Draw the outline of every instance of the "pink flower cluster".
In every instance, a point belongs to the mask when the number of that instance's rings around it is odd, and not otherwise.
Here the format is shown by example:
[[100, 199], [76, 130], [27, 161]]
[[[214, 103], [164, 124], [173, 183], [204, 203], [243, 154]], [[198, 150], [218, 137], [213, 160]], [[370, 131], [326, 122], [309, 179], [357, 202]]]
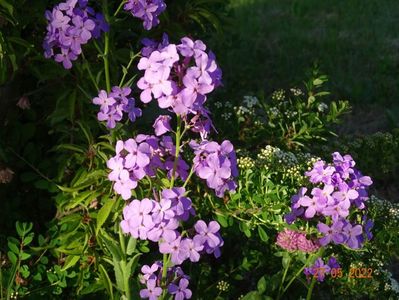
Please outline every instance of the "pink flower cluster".
[[294, 231], [286, 228], [284, 231], [278, 233], [277, 240], [276, 244], [282, 248], [289, 251], [297, 251], [297, 250], [308, 253], [314, 252], [320, 248], [319, 244], [313, 241], [306, 238], [306, 234], [302, 232]]

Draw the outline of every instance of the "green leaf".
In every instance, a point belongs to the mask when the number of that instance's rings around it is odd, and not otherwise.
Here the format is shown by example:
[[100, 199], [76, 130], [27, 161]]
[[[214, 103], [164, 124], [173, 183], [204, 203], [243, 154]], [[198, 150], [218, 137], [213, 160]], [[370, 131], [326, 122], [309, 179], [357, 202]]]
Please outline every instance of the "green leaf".
[[136, 249], [137, 241], [134, 237], [130, 236], [129, 239], [126, 252], [128, 254], [126, 255], [131, 255]]
[[313, 80], [313, 85], [317, 86], [323, 84], [324, 81], [319, 78], [315, 78], [317, 79]]
[[138, 263], [139, 258], [142, 254], [143, 253], [138, 253], [130, 259], [126, 266], [125, 270], [125, 276], [127, 276], [129, 277], [134, 273]]
[[80, 193], [79, 196], [71, 200], [71, 201], [66, 207], [66, 209], [72, 209], [79, 205], [84, 201], [85, 201], [85, 204], [89, 204], [89, 203], [100, 195], [101, 195], [101, 192], [87, 191]]
[[10, 241], [8, 241], [8, 247], [13, 253], [17, 254], [19, 253], [19, 249], [17, 245]]
[[16, 223], [16, 229], [19, 236], [21, 237], [25, 234], [24, 231], [22, 224], [18, 221]]
[[114, 299], [112, 282], [106, 270], [102, 264], [98, 264], [100, 265], [98, 266], [101, 279], [106, 289], [109, 296], [109, 299]]
[[72, 267], [79, 261], [80, 257], [81, 256], [73, 255], [69, 255], [65, 260], [65, 262], [63, 268], [60, 270], [63, 271], [63, 272]]
[[240, 224], [239, 222], [239, 227], [242, 232], [249, 238], [251, 237], [251, 233], [249, 227], [245, 222], [241, 222]]
[[[121, 263], [121, 261], [118, 261], [114, 259], [113, 262], [115, 275], [116, 281], [117, 286], [120, 291], [125, 292], [124, 278], [124, 274], [122, 270]], [[124, 260], [123, 263], [124, 264], [125, 264]]]
[[86, 150], [84, 147], [79, 146], [71, 144], [60, 144], [54, 149], [59, 150], [69, 150], [80, 153], [84, 154]]
[[100, 230], [102, 226], [106, 221], [110, 214], [114, 205], [115, 201], [111, 199], [108, 199], [106, 203], [104, 205], [99, 211], [97, 216], [97, 220], [96, 233], [97, 234], [99, 230]]
[[110, 252], [113, 258], [119, 261], [122, 259], [123, 255], [121, 251], [120, 247], [118, 247], [118, 243], [103, 230], [101, 230], [99, 236], [101, 240], [105, 245], [106, 247]]
[[17, 260], [17, 256], [12, 252], [10, 250], [7, 254], [7, 255], [9, 259], [13, 265], [16, 265]]
[[267, 242], [269, 239], [269, 238], [265, 230], [260, 226], [258, 226], [258, 233], [260, 237], [263, 242]]
[[242, 300], [262, 300], [262, 298], [260, 294], [256, 291], [253, 291], [249, 293], [242, 298]]
[[81, 122], [77, 122], [79, 126], [84, 134], [89, 145], [93, 144], [93, 138], [89, 128], [86, 123]]
[[31, 256], [29, 253], [21, 253], [20, 255], [20, 259], [23, 260], [29, 259]]
[[267, 282], [264, 276], [262, 277], [261, 277], [257, 284], [257, 288], [259, 293], [262, 294], [266, 291]]
[[7, 12], [11, 15], [9, 16], [13, 16], [14, 11], [14, 7], [11, 4], [4, 0], [0, 0], [0, 6], [4, 7], [3, 8], [7, 10]]
[[221, 226], [225, 228], [228, 227], [228, 222], [226, 216], [225, 216], [221, 214], [217, 214], [216, 217], [217, 221], [219, 222]]

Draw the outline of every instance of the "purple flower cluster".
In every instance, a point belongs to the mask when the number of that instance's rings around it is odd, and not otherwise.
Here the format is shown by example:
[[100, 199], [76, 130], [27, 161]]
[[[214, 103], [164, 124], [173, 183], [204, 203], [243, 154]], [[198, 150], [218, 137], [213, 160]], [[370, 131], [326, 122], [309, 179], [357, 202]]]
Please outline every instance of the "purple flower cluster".
[[282, 248], [289, 251], [296, 251], [298, 250], [307, 253], [311, 253], [317, 251], [320, 247], [317, 242], [315, 242], [307, 238], [305, 233], [292, 230], [286, 228], [284, 231], [278, 233], [277, 238], [276, 244]]
[[158, 16], [166, 9], [166, 5], [163, 0], [128, 0], [124, 7], [125, 10], [130, 12], [133, 16], [143, 20], [143, 25], [146, 30], [150, 30], [153, 27], [158, 26], [159, 22]]
[[[147, 299], [153, 300], [158, 299], [162, 292], [161, 283], [162, 285], [162, 274], [163, 266], [162, 262], [158, 261], [151, 266], [144, 265], [141, 270], [142, 273], [141, 278], [141, 283], [146, 285], [146, 287], [140, 291], [140, 297], [143, 299]], [[167, 292], [173, 296], [175, 300], [179, 300], [190, 299], [192, 295], [191, 291], [188, 287], [190, 278], [185, 274], [180, 267], [176, 266], [168, 268], [167, 273], [166, 279], [167, 285]]]
[[[155, 136], [139, 134], [135, 139], [129, 139], [125, 141], [118, 141], [116, 145], [116, 155], [108, 160], [107, 164], [108, 168], [112, 170], [108, 177], [109, 180], [115, 182], [114, 187], [115, 192], [121, 195], [123, 199], [128, 200], [131, 196], [131, 190], [136, 188], [138, 181], [146, 176], [153, 177], [156, 175], [158, 169], [167, 171], [168, 177], [171, 178], [173, 171], [175, 156], [175, 148], [171, 136], [163, 136], [159, 138]], [[187, 179], [189, 166], [179, 155], [175, 172], [175, 177], [179, 177], [183, 180]]]
[[321, 257], [317, 258], [313, 265], [310, 267], [304, 269], [304, 273], [307, 277], [308, 281], [310, 281], [310, 277], [316, 277], [316, 279], [320, 282], [324, 281], [326, 275], [331, 273], [332, 268], [333, 269], [338, 269], [341, 267], [340, 266], [335, 257], [331, 256], [328, 261], [326, 265]]
[[216, 195], [219, 197], [223, 197], [225, 191], [235, 191], [237, 185], [233, 178], [239, 175], [238, 174], [236, 155], [233, 146], [230, 141], [226, 140], [219, 145], [217, 142], [203, 141], [199, 144], [194, 141], [190, 142], [190, 146], [194, 151], [195, 155], [194, 160], [194, 169], [198, 177], [206, 180], [208, 187], [215, 190]]
[[121, 88], [117, 86], [114, 86], [109, 94], [104, 90], [99, 90], [99, 95], [92, 100], [93, 103], [100, 106], [100, 110], [97, 115], [98, 121], [107, 121], [107, 128], [115, 128], [117, 122], [122, 120], [124, 112], [126, 113], [131, 122], [135, 122], [136, 118], [141, 117], [142, 113], [141, 109], [135, 106], [135, 99], [129, 96], [131, 93], [131, 89], [127, 87]]
[[[187, 37], [181, 38], [181, 44], [177, 45], [169, 43], [168, 39], [165, 35], [161, 45], [147, 39], [143, 42], [145, 46], [142, 51], [143, 56], [138, 63], [138, 69], [145, 71], [144, 76], [137, 81], [137, 85], [142, 91], [140, 95], [141, 102], [148, 103], [153, 99], [157, 99], [160, 108], [168, 109], [179, 115], [181, 115], [186, 122], [190, 124], [192, 130], [200, 133], [204, 139], [209, 132], [212, 126], [208, 111], [203, 106], [207, 99], [207, 95], [221, 84], [221, 72], [216, 63], [214, 54], [210, 51], [206, 53], [206, 46], [202, 41], [198, 40], [194, 41]], [[192, 120], [187, 119], [189, 115], [193, 115]]]
[[186, 190], [181, 187], [177, 187], [170, 189], [164, 189], [161, 194], [161, 198], [159, 202], [151, 199], [144, 199], [140, 201], [136, 199], [124, 208], [123, 213], [123, 218], [121, 225], [123, 232], [131, 234], [134, 238], [138, 238], [142, 240], [150, 240], [154, 242], [159, 242], [159, 251], [164, 254], [171, 254], [171, 262], [175, 265], [180, 265], [187, 259], [193, 262], [197, 262], [200, 257], [200, 253], [205, 252], [209, 254], [214, 253], [215, 257], [220, 257], [220, 248], [224, 243], [219, 233], [220, 227], [216, 221], [211, 221], [208, 225], [202, 220], [196, 222], [194, 229], [195, 233], [192, 238], [182, 236], [178, 230], [181, 221], [187, 221], [195, 212], [190, 199], [184, 196]]
[[76, 60], [82, 51], [81, 46], [87, 43], [92, 38], [99, 38], [102, 32], [108, 31], [109, 27], [105, 20], [104, 16], [100, 13], [96, 13], [93, 8], [87, 6], [88, 0], [68, 0], [57, 5], [50, 11], [46, 11], [45, 16], [48, 21], [47, 29], [47, 33], [43, 42], [44, 54], [46, 58], [54, 57], [55, 61], [62, 63], [65, 69], [72, 69], [72, 61]]
[[350, 155], [341, 156], [337, 151], [333, 155], [333, 165], [328, 165], [323, 161], [318, 161], [314, 164], [313, 169], [305, 173], [311, 183], [318, 185], [311, 190], [310, 195], [306, 193], [308, 188], [302, 187], [298, 194], [292, 197], [291, 213], [286, 216], [286, 220], [289, 224], [295, 221], [296, 218], [304, 218], [305, 220], [318, 219], [319, 221], [317, 228], [323, 236], [320, 240], [320, 244], [324, 246], [332, 242], [336, 244], [344, 244], [351, 248], [360, 248], [364, 238], [363, 233], [366, 233], [366, 237], [370, 240], [371, 236], [370, 230], [373, 225], [371, 219], [364, 222], [364, 227], [360, 224], [353, 224], [348, 220], [351, 208], [354, 210], [362, 210], [366, 209], [365, 202], [369, 199], [367, 189], [372, 183], [370, 176], [364, 176], [355, 167], [355, 163]]
[[[168, 269], [168, 278], [173, 277], [167, 287], [169, 293], [175, 296], [175, 299], [189, 299], [191, 296], [191, 292], [187, 287], [189, 278], [184, 275], [179, 267], [175, 267], [180, 265], [186, 260], [193, 262], [198, 262], [202, 253], [212, 254], [216, 257], [220, 257], [220, 248], [224, 243], [219, 232], [220, 226], [216, 221], [212, 221], [207, 224], [201, 219], [194, 224], [194, 228], [181, 232], [177, 229], [181, 226], [181, 221], [187, 221], [191, 215], [195, 214], [191, 200], [185, 196], [186, 192], [185, 188], [181, 187], [173, 187], [175, 188], [162, 190], [159, 201], [148, 199], [139, 200], [135, 199], [123, 209], [123, 219], [120, 224], [123, 232], [131, 235], [135, 238], [157, 242], [159, 246], [159, 253], [170, 255], [170, 262], [174, 267]], [[147, 266], [143, 266], [142, 271], [143, 275], [140, 281], [148, 287], [140, 291], [141, 298], [156, 299], [162, 292], [161, 284], [162, 264], [156, 262], [151, 267]], [[154, 274], [159, 271], [158, 275]]]

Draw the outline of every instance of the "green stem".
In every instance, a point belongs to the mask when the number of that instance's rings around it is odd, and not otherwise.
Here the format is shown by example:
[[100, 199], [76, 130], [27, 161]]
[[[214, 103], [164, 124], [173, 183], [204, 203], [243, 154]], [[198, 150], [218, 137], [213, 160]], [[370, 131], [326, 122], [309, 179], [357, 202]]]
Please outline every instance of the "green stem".
[[[105, 76], [107, 92], [109, 93], [111, 90], [110, 72], [109, 69], [109, 56], [108, 58], [109, 52], [109, 32], [105, 32], [105, 41], [103, 57], [104, 65]], [[103, 12], [106, 20], [109, 24], [108, 2], [108, 0], [103, 0]]]
[[282, 279], [280, 283], [278, 294], [277, 300], [278, 299], [280, 299], [281, 295], [282, 288], [285, 281], [286, 276], [289, 268], [290, 266], [291, 260], [290, 256], [289, 259], [284, 271]]
[[161, 296], [161, 300], [165, 299], [166, 293], [167, 293], [166, 282], [167, 272], [170, 256], [169, 258], [169, 254], [163, 254], [163, 260], [162, 275], [161, 284], [162, 282], [162, 287], [163, 291]]
[[291, 279], [285, 287], [282, 294], [284, 294], [293, 282], [303, 271], [307, 265], [310, 260], [310, 258], [313, 256], [309, 256], [307, 260], [301, 269], [298, 270], [298, 271]]
[[44, 179], [49, 182], [54, 182], [50, 178], [45, 175], [39, 170], [25, 159], [25, 158], [21, 156], [11, 148], [8, 148], [12, 153], [24, 162], [30, 167], [40, 176]]
[[118, 13], [119, 13], [123, 6], [127, 1], [128, 0], [125, 0], [121, 2], [113, 16], [114, 17], [116, 17]]
[[182, 187], [185, 188], [192, 176], [194, 172], [194, 168], [192, 167], [189, 174]]
[[172, 172], [172, 176], [171, 181], [170, 188], [173, 188], [174, 185], [175, 175], [177, 167], [178, 159], [180, 151], [181, 135], [181, 119], [179, 115], [177, 115], [177, 122], [176, 139], [175, 154], [175, 158]]
[[84, 55], [82, 51], [82, 56], [84, 60], [85, 64], [84, 64], [88, 72], [90, 78], [93, 84], [97, 91], [99, 91], [99, 88], [95, 79], [91, 70], [90, 65], [88, 61]]
[[311, 298], [313, 289], [316, 282], [316, 280], [314, 276], [313, 275], [312, 280], [310, 286], [308, 289], [306, 300], [310, 300]]
[[[129, 281], [130, 277], [129, 274], [124, 274], [127, 276], [124, 276], [125, 293], [126, 298], [127, 300], [131, 300], [131, 296], [130, 289]], [[125, 265], [125, 269], [126, 267], [126, 261], [124, 261]]]
[[126, 77], [128, 73], [128, 69], [129, 69], [132, 63], [137, 56], [139, 56], [139, 53], [136, 54], [132, 56], [131, 57], [129, 62], [127, 66], [126, 67], [120, 82], [119, 85], [119, 87], [122, 87], [124, 83]]

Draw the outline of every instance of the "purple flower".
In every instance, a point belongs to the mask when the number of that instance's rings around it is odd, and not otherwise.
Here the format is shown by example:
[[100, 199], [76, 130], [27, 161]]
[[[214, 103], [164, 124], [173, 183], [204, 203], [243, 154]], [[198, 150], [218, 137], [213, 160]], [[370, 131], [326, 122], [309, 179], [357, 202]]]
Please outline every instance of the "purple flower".
[[112, 105], [116, 103], [116, 101], [114, 98], [110, 97], [108, 97], [107, 92], [104, 90], [100, 90], [98, 97], [93, 98], [93, 103], [97, 105], [100, 105], [100, 109], [105, 113], [108, 112], [108, 111]]
[[341, 268], [341, 267], [336, 258], [332, 256], [331, 256], [328, 261], [328, 263], [327, 263], [330, 268], [333, 269], [337, 269]]
[[76, 60], [77, 59], [77, 55], [74, 53], [69, 51], [68, 49], [62, 48], [60, 54], [56, 54], [55, 57], [55, 61], [57, 62], [61, 62], [63, 65], [65, 69], [71, 69], [72, 67], [72, 61]]
[[216, 154], [211, 154], [206, 158], [207, 166], [200, 167], [198, 170], [198, 176], [203, 179], [207, 179], [207, 183], [210, 188], [216, 188], [221, 185], [222, 185], [224, 180], [228, 179], [231, 175], [231, 170], [229, 164], [221, 165], [219, 158]]
[[147, 288], [145, 289], [140, 290], [140, 297], [143, 299], [156, 300], [162, 293], [162, 288], [156, 286], [156, 280], [154, 279], [149, 279], [147, 282]]
[[131, 122], [135, 122], [137, 118], [142, 116], [142, 111], [141, 109], [136, 107], [135, 105], [135, 101], [133, 98], [129, 98], [128, 100], [128, 104], [125, 106], [124, 111], [128, 113], [128, 116]]
[[347, 237], [346, 243], [348, 246], [349, 247], [353, 249], [357, 249], [360, 248], [361, 244], [359, 243], [358, 236], [360, 236], [362, 234], [363, 230], [361, 225], [358, 225], [352, 226], [352, 224], [348, 223], [343, 229], [343, 230]]
[[158, 242], [161, 239], [168, 242], [175, 241], [178, 236], [177, 228], [179, 227], [179, 223], [176, 218], [175, 220], [174, 218], [167, 221], [162, 221], [152, 228], [147, 234], [148, 239], [154, 242]]
[[307, 276], [311, 275], [316, 276], [317, 280], [320, 282], [324, 281], [326, 273], [327, 274], [329, 274], [331, 269], [329, 265], [324, 263], [321, 257], [317, 258], [316, 260], [312, 267], [306, 268], [305, 268], [304, 272]]
[[150, 30], [153, 27], [159, 24], [158, 16], [166, 9], [166, 5], [163, 0], [128, 0], [124, 7], [125, 10], [130, 12], [133, 16], [143, 20], [143, 25], [146, 30]]
[[68, 1], [60, 3], [53, 8], [52, 11], [46, 11], [45, 16], [48, 22], [47, 29], [47, 33], [43, 42], [44, 54], [46, 58], [54, 57], [55, 61], [62, 63], [65, 69], [72, 69], [72, 61], [76, 60], [82, 51], [81, 46], [89, 41], [92, 37], [99, 38], [102, 31], [108, 31], [108, 25], [102, 15], [94, 12], [92, 8], [87, 6], [87, 1]]
[[335, 221], [331, 226], [331, 227], [323, 223], [319, 223], [317, 226], [318, 231], [324, 235], [319, 241], [322, 246], [324, 246], [328, 244], [332, 241], [336, 244], [340, 244], [344, 242], [345, 240], [345, 236], [342, 232], [344, 224], [342, 221]]
[[164, 189], [161, 194], [163, 199], [166, 199], [171, 201], [171, 207], [175, 213], [175, 217], [176, 217], [180, 220], [187, 221], [190, 215], [190, 214], [194, 214], [194, 210], [192, 207], [192, 203], [190, 199], [184, 196], [186, 192], [184, 187], [176, 187], [175, 188], [169, 189]]
[[[205, 51], [206, 47], [200, 40], [194, 41], [185, 36], [180, 45], [170, 44], [167, 38], [160, 44], [150, 40], [144, 40], [143, 56], [138, 63], [138, 69], [145, 71], [144, 76], [139, 79], [137, 83], [138, 88], [142, 90], [140, 97], [141, 101], [148, 104], [153, 98], [157, 99], [158, 103], [161, 108], [170, 108], [177, 114], [183, 116], [183, 120], [188, 120], [187, 116], [191, 114], [202, 116], [195, 119], [195, 125], [191, 126], [192, 130], [200, 133], [202, 138], [205, 138], [211, 127], [212, 122], [203, 106], [207, 99], [207, 94], [214, 90], [216, 86], [220, 85], [221, 73], [217, 66], [214, 55], [210, 51], [208, 55]], [[137, 2], [135, 4], [139, 7], [141, 3]], [[128, 6], [133, 9], [133, 3]]]
[[117, 122], [121, 121], [124, 113], [127, 113], [130, 120], [133, 122], [142, 115], [141, 109], [135, 107], [135, 102], [134, 98], [129, 97], [131, 90], [130, 88], [122, 88], [114, 86], [111, 93], [107, 94], [107, 92], [103, 90], [100, 90], [98, 97], [93, 98], [92, 102], [97, 105], [100, 105], [100, 111], [97, 116], [99, 121], [107, 121], [107, 128], [114, 128]]
[[188, 253], [188, 257], [190, 261], [195, 262], [199, 261], [200, 257], [199, 251], [200, 253], [204, 248], [203, 242], [203, 238], [202, 237], [197, 235], [192, 239], [188, 239], [190, 238], [185, 239], [181, 242], [181, 246], [185, 253]]
[[192, 293], [190, 289], [188, 289], [189, 282], [187, 279], [183, 278], [181, 279], [180, 280], [178, 285], [177, 285], [173, 283], [169, 284], [168, 288], [168, 292], [173, 295], [175, 295], [175, 300], [179, 300], [190, 299], [192, 295]]
[[159, 244], [159, 249], [160, 253], [164, 254], [169, 253], [167, 254], [171, 254], [171, 262], [175, 265], [180, 265], [184, 260], [188, 258], [188, 254], [187, 250], [181, 247], [181, 237], [179, 237], [172, 241], [165, 241]]
[[167, 115], [160, 115], [155, 121], [153, 127], [155, 130], [156, 137], [157, 136], [163, 135], [163, 134], [172, 130], [170, 123], [171, 117]]
[[160, 268], [159, 263], [155, 262], [151, 267], [147, 265], [143, 265], [141, 269], [141, 271], [143, 274], [142, 278], [141, 283], [145, 283], [150, 279], [156, 279], [156, 275], [154, 273]]
[[370, 240], [373, 238], [373, 233], [372, 235], [371, 229], [373, 228], [374, 224], [374, 223], [371, 219], [367, 219], [365, 216], [363, 219], [364, 223], [365, 221], [364, 228], [364, 229], [367, 239]]
[[222, 198], [226, 190], [235, 191], [236, 185], [233, 178], [237, 176], [238, 174], [236, 158], [233, 146], [229, 141], [225, 141], [220, 145], [215, 142], [204, 141], [199, 144], [192, 141], [190, 145], [194, 150], [195, 155], [194, 162], [194, 169], [197, 175], [202, 179], [206, 179], [208, 187], [215, 189], [216, 195]]
[[324, 183], [329, 184], [331, 181], [331, 177], [335, 170], [335, 168], [331, 166], [325, 166], [325, 162], [323, 161], [317, 161], [314, 165], [312, 170], [308, 172], [305, 172], [305, 175], [309, 177], [310, 182], [315, 183], [323, 182]]
[[313, 218], [317, 212], [320, 212], [326, 205], [326, 201], [324, 198], [320, 198], [316, 197], [311, 198], [307, 196], [303, 196], [298, 202], [301, 206], [306, 207], [305, 214], [304, 214], [306, 218]]
[[136, 199], [124, 208], [123, 213], [124, 218], [121, 223], [121, 227], [124, 233], [129, 233], [135, 238], [139, 238], [143, 240], [147, 240], [147, 234], [155, 225], [152, 219], [151, 213], [154, 207], [154, 201], [149, 199], [144, 199], [140, 201]]
[[202, 239], [202, 243], [204, 244], [206, 243], [210, 248], [214, 248], [218, 247], [221, 243], [220, 238], [218, 235], [220, 229], [220, 225], [215, 221], [211, 221], [208, 226], [204, 221], [200, 220], [199, 219], [194, 226], [195, 229], [198, 234]]

